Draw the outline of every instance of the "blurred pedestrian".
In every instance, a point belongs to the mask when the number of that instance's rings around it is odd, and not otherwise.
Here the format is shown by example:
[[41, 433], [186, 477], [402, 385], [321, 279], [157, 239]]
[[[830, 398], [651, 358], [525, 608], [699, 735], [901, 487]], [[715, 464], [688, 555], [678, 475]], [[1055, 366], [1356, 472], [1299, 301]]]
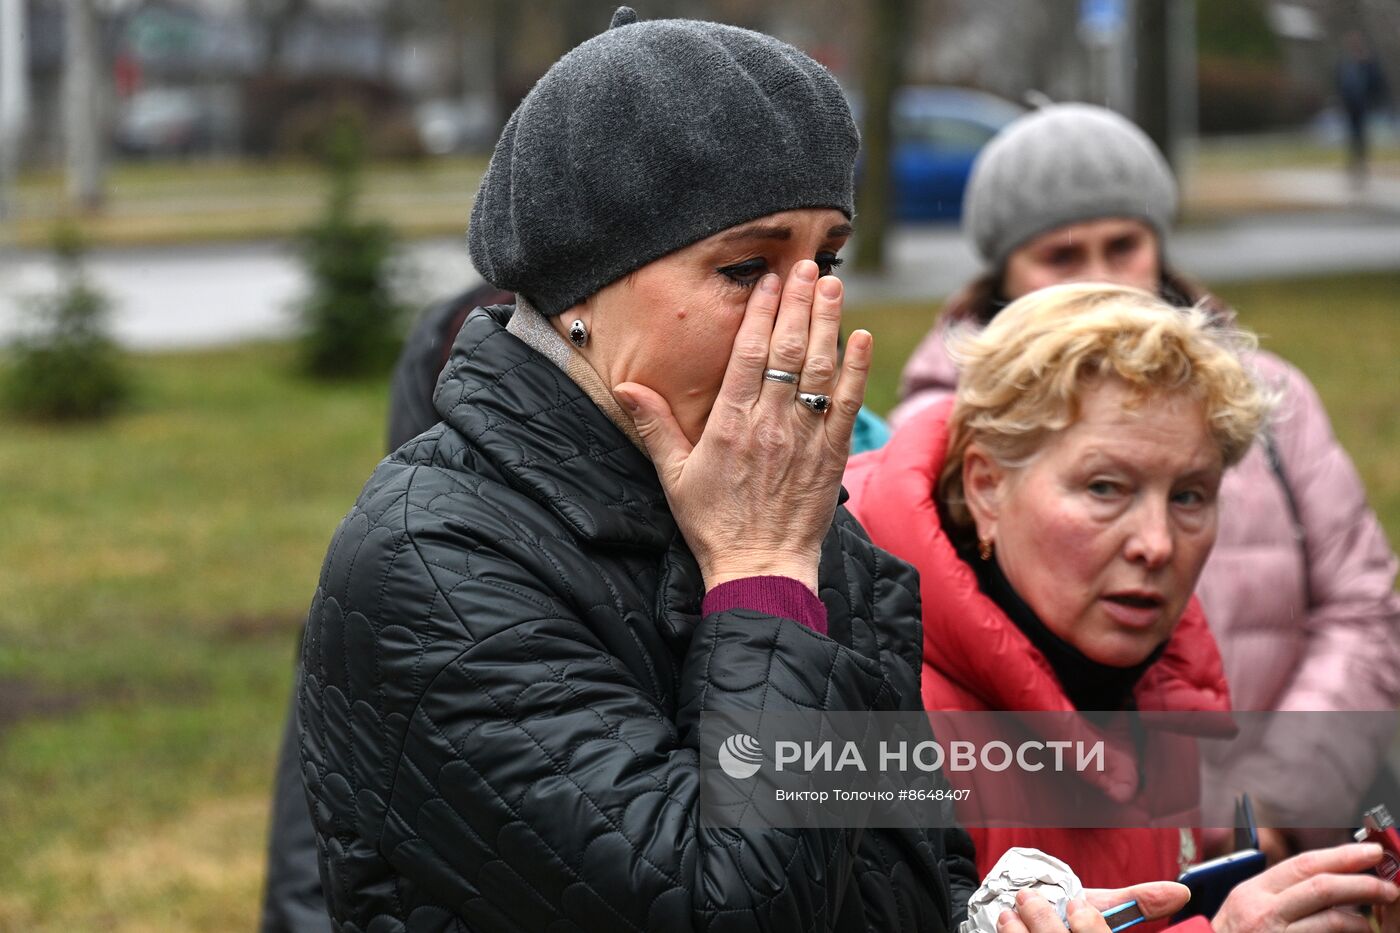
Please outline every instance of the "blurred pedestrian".
[[[1223, 656], [1235, 710], [1394, 711], [1400, 703], [1400, 597], [1395, 591], [1397, 564], [1351, 460], [1335, 439], [1324, 407], [1306, 376], [1274, 354], [1256, 350], [1247, 361], [1280, 400], [1260, 439], [1221, 484], [1219, 536], [1196, 589]], [[1114, 282], [1154, 291], [1175, 306], [1201, 305], [1225, 325], [1234, 313], [1168, 266], [1168, 237], [1177, 202], [1176, 184], [1162, 155], [1140, 129], [1110, 110], [1066, 103], [1028, 114], [1005, 128], [978, 156], [969, 184], [963, 226], [986, 265], [986, 271], [952, 298], [903, 371], [900, 404], [890, 417], [897, 434], [916, 412], [953, 395], [960, 375], [947, 347], [954, 331], [986, 327], [1008, 302], [1049, 285], [1080, 281]], [[1272, 826], [1307, 825], [1318, 801], [1345, 801], [1355, 812], [1378, 775], [1394, 728], [1365, 717], [1308, 748], [1279, 735], [1250, 755], [1275, 777], [1266, 785], [1250, 786], [1263, 819]], [[1298, 782], [1291, 777], [1319, 757], [1339, 763], [1334, 783]], [[1301, 846], [1300, 840], [1266, 828], [1260, 838], [1275, 861]]]
[[1351, 30], [1345, 34], [1336, 71], [1336, 85], [1345, 115], [1348, 144], [1348, 169], [1354, 185], [1358, 187], [1364, 186], [1368, 175], [1369, 139], [1369, 118], [1373, 112], [1385, 106], [1389, 97], [1385, 76], [1367, 40], [1359, 31]]
[[514, 303], [514, 294], [485, 283], [481, 283], [431, 305], [423, 311], [407, 338], [396, 363], [391, 381], [387, 429], [388, 453], [443, 420], [432, 402], [439, 377], [449, 358], [452, 346], [469, 313], [477, 308]]

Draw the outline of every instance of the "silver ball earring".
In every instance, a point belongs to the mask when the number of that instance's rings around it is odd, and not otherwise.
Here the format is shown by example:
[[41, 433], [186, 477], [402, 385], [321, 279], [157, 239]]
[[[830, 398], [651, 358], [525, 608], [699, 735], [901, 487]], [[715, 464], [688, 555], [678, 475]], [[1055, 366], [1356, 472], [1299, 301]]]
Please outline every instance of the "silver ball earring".
[[575, 319], [570, 326], [568, 334], [571, 342], [577, 347], [582, 348], [587, 344], [589, 337], [588, 331], [585, 325], [581, 319]]

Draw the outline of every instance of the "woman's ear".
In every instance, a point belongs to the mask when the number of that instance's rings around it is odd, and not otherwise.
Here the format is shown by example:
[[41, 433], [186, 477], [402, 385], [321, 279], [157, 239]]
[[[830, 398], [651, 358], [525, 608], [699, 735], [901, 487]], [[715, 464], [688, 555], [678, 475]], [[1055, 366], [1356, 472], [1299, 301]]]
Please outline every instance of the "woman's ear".
[[967, 449], [963, 461], [962, 475], [964, 492], [968, 508], [976, 526], [977, 535], [980, 541], [995, 541], [1001, 503], [1008, 474], [1007, 470], [983, 448], [974, 441]]

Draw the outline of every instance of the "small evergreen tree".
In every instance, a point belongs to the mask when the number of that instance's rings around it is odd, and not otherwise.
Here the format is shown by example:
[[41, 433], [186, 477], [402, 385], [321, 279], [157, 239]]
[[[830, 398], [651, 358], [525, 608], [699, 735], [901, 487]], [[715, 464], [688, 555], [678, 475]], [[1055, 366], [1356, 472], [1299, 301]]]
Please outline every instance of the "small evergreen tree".
[[130, 395], [130, 381], [117, 346], [105, 333], [105, 320], [111, 301], [89, 282], [82, 265], [86, 248], [76, 227], [64, 226], [54, 232], [52, 242], [61, 282], [57, 293], [33, 299], [34, 328], [14, 341], [11, 360], [4, 377], [4, 398], [8, 408], [24, 417], [53, 420], [95, 419], [115, 412]]
[[324, 159], [330, 188], [322, 217], [300, 235], [300, 251], [313, 286], [300, 308], [304, 328], [303, 363], [308, 372], [322, 378], [349, 377], [376, 374], [389, 369], [398, 352], [401, 309], [392, 296], [389, 281], [389, 266], [394, 250], [394, 235], [386, 224], [356, 219], [355, 212], [363, 154], [362, 132], [351, 116], [343, 114], [335, 121], [327, 139]]

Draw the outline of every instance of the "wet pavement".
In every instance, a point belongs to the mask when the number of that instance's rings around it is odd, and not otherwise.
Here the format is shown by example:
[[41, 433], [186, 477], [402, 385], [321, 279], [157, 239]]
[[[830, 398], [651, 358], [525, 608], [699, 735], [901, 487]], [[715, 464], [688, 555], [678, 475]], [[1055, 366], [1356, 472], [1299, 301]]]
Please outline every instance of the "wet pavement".
[[[262, 243], [98, 250], [89, 255], [88, 268], [92, 279], [113, 299], [112, 332], [124, 346], [145, 349], [193, 347], [288, 336], [296, 330], [295, 303], [307, 286], [297, 260], [286, 243]], [[1178, 230], [1171, 240], [1169, 260], [1188, 275], [1209, 284], [1252, 279], [1400, 268], [1400, 213], [1370, 209], [1247, 216], [1230, 221]], [[891, 236], [889, 272], [877, 277], [846, 273], [849, 304], [882, 300], [938, 301], [976, 274], [979, 263], [955, 226], [903, 227]], [[405, 248], [399, 276], [406, 298], [416, 306], [477, 282], [462, 238], [415, 242]], [[0, 341], [24, 325], [24, 297], [51, 290], [54, 282], [54, 266], [43, 252], [0, 252]]]

